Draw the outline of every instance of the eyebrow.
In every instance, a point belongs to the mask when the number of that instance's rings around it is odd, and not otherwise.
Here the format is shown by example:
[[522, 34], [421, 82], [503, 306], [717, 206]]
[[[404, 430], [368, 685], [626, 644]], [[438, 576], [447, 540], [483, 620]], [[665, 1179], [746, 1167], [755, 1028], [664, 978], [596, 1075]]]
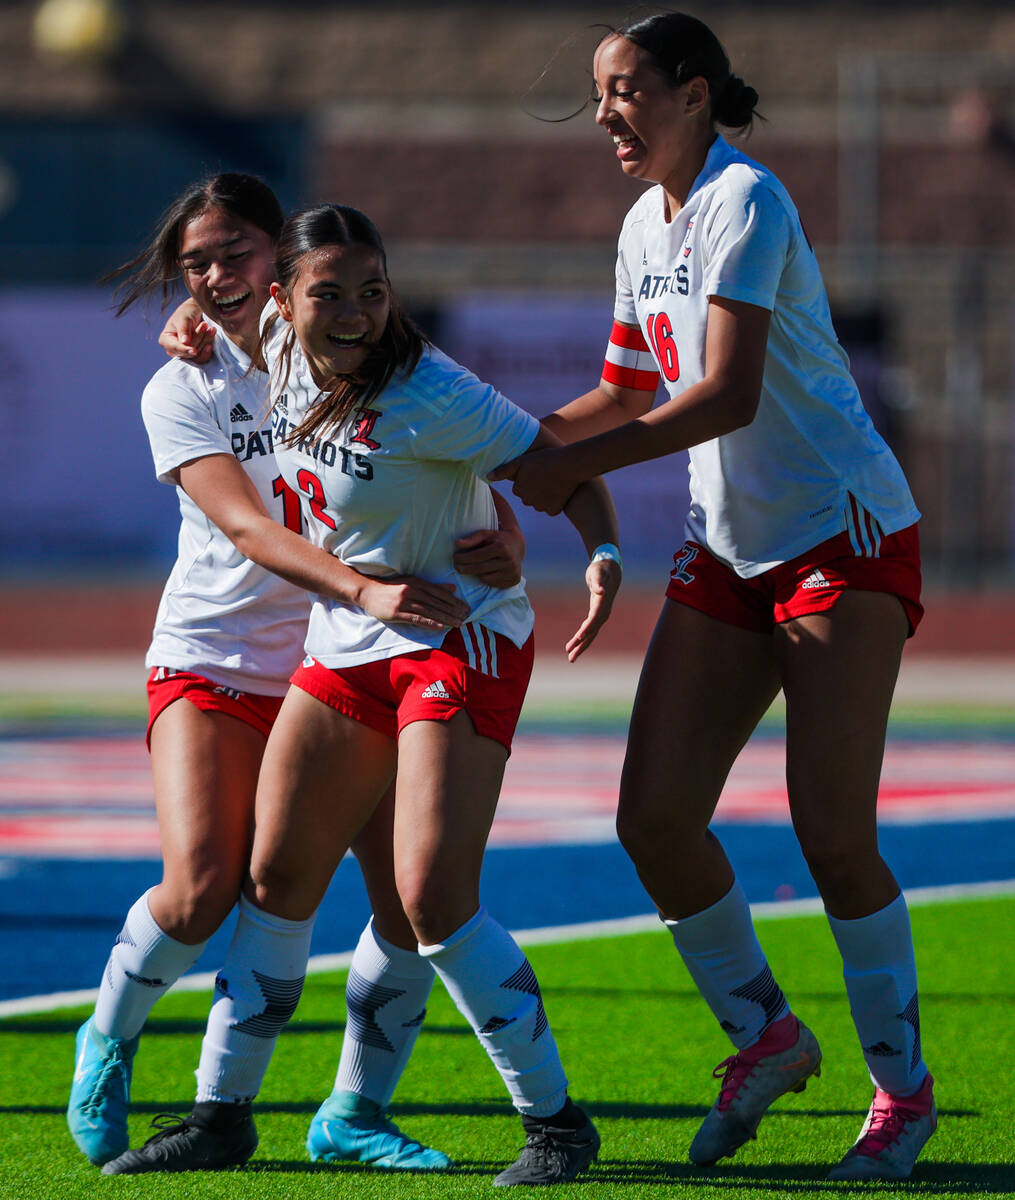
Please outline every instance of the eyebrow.
[[[310, 286], [311, 288], [324, 287], [336, 288], [341, 291], [343, 286], [336, 281], [326, 280], [316, 280]], [[360, 282], [357, 287], [367, 286], [371, 284], [382, 283], [386, 282], [386, 278], [378, 276], [369, 278]]]
[[[245, 239], [248, 236], [242, 233], [238, 233], [212, 247], [209, 249], [216, 250], [226, 249]], [[198, 258], [208, 253], [208, 248], [199, 248], [194, 250], [188, 251], [180, 254], [180, 261]]]

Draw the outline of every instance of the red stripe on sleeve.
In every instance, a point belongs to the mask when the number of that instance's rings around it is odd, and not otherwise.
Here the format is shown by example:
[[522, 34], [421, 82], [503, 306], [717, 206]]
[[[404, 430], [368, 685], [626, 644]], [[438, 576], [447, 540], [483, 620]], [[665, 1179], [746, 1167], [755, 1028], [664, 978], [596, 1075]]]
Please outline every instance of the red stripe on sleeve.
[[659, 373], [654, 371], [643, 371], [632, 368], [619, 366], [607, 360], [603, 364], [602, 379], [616, 386], [655, 393], [659, 382]]
[[614, 344], [625, 349], [640, 351], [649, 351], [649, 347], [640, 328], [626, 326], [614, 321], [609, 340]]

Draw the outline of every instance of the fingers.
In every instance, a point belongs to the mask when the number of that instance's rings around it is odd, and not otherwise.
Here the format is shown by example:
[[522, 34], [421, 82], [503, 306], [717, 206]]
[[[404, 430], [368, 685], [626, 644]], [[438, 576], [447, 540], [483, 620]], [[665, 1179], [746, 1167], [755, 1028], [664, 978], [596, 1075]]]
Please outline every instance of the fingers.
[[515, 458], [503, 464], [490, 473], [487, 477], [489, 482], [495, 482], [510, 479], [514, 479], [517, 473], [520, 462], [520, 458]]

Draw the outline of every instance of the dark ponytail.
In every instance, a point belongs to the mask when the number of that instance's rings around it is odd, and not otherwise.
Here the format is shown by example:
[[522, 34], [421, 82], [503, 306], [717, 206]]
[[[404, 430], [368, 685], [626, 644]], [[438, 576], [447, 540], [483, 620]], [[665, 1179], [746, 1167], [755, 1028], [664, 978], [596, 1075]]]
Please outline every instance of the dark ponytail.
[[750, 128], [757, 113], [758, 93], [731, 71], [729, 60], [719, 40], [703, 22], [687, 14], [672, 12], [655, 15], [626, 25], [617, 30], [617, 34], [632, 42], [651, 56], [657, 69], [667, 77], [673, 86], [679, 86], [696, 77], [704, 77], [709, 87], [712, 117], [718, 124], [742, 131]]

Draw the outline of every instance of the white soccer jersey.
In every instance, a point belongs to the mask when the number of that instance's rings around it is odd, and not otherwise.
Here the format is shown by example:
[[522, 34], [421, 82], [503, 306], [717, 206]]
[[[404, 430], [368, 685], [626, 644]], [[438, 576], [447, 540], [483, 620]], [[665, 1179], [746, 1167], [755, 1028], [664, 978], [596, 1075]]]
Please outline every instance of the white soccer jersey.
[[891, 534], [920, 518], [901, 468], [864, 409], [833, 329], [821, 274], [793, 203], [781, 183], [765, 168], [734, 149], [721, 136], [716, 139], [682, 209], [667, 223], [662, 187], [649, 188], [627, 214], [618, 243], [616, 320], [642, 328], [672, 398], [704, 378], [705, 335], [710, 295], [762, 306], [772, 312], [761, 398], [756, 417], [750, 425], [690, 449], [690, 507], [685, 534], [747, 577], [755, 576], [845, 530], [850, 493]]
[[[539, 422], [438, 350], [426, 349], [413, 372], [397, 374], [379, 397], [323, 438], [289, 447], [284, 440], [320, 394], [297, 343], [289, 377], [274, 406], [274, 438], [278, 462], [288, 485], [301, 494], [309, 538], [362, 573], [377, 577], [412, 574], [433, 582], [455, 584], [457, 596], [470, 606], [470, 620], [502, 634], [521, 647], [532, 631], [533, 615], [522, 583], [510, 589], [491, 588], [453, 568], [454, 539], [477, 529], [498, 527], [491, 491], [483, 479], [492, 469], [528, 449], [538, 432]], [[419, 629], [405, 624], [387, 624], [350, 605], [316, 597], [306, 643], [307, 652], [328, 668], [350, 666], [441, 645], [447, 631]], [[281, 328], [266, 352], [272, 368], [285, 327]]]
[[[305, 592], [245, 558], [181, 488], [177, 487], [181, 518], [177, 560], [164, 589], [146, 664], [194, 671], [219, 684], [262, 695], [285, 695], [290, 675], [300, 661], [311, 601]], [[281, 522], [299, 526], [299, 502], [285, 487], [274, 457], [266, 375], [256, 371], [248, 376], [249, 360], [221, 331], [215, 338], [213, 359], [204, 367], [174, 359], [159, 370], [143, 392], [142, 412], [160, 482], [173, 483], [169, 472], [194, 459], [213, 454], [234, 454], [253, 482], [267, 510]]]

